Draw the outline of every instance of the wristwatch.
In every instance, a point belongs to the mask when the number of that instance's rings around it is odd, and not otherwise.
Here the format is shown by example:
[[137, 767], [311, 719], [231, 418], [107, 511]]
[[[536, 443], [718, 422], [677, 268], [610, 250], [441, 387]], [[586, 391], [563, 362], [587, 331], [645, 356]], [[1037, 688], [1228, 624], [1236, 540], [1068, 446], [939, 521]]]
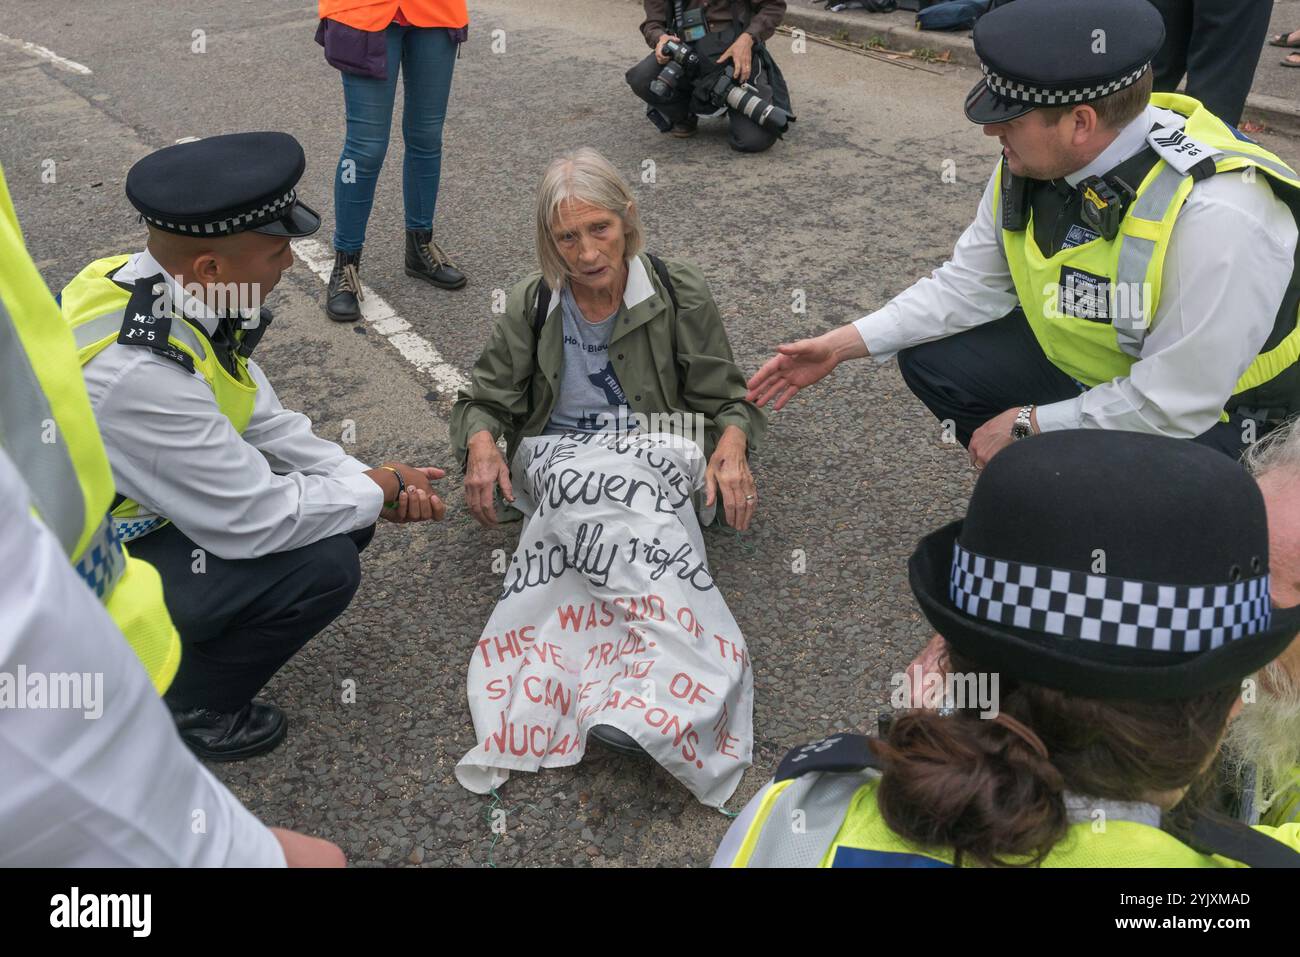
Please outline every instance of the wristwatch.
[[1010, 432], [1011, 436], [1015, 441], [1034, 435], [1031, 418], [1035, 405], [1028, 405], [1021, 408], [1016, 417]]

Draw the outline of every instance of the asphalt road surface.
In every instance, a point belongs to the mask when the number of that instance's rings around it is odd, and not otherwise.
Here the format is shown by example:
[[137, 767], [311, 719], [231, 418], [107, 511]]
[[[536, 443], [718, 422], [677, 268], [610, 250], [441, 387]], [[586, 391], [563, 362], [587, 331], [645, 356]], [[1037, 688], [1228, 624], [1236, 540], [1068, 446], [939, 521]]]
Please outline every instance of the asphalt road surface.
[[[779, 342], [819, 333], [871, 310], [942, 262], [972, 214], [998, 147], [962, 117], [961, 103], [978, 72], [944, 65], [912, 70], [812, 43], [799, 53], [780, 35], [770, 44], [790, 83], [797, 120], [793, 134], [763, 156], [741, 156], [726, 148], [724, 120], [705, 120], [693, 141], [659, 135], [623, 81], [623, 72], [647, 52], [637, 30], [641, 6], [628, 0], [471, 0], [471, 36], [455, 69], [434, 235], [471, 278], [462, 291], [440, 292], [403, 275], [399, 120], [375, 202], [361, 275], [403, 321], [334, 325], [321, 311], [322, 279], [299, 264], [270, 299], [278, 315], [257, 356], [285, 400], [360, 458], [452, 466], [446, 435], [452, 381], [470, 369], [491, 328], [493, 295], [535, 268], [531, 206], [540, 171], [555, 153], [585, 144], [601, 149], [635, 185], [654, 253], [697, 261], [713, 286], [740, 366], [752, 373]], [[350, 610], [287, 665], [262, 694], [291, 713], [289, 739], [269, 756], [213, 769], [262, 820], [337, 841], [355, 865], [696, 865], [708, 862], [729, 821], [699, 804], [659, 767], [594, 748], [578, 767], [512, 776], [496, 800], [462, 790], [452, 769], [474, 740], [465, 694], [465, 671], [501, 580], [492, 567], [494, 549], [512, 549], [518, 525], [484, 533], [467, 515], [455, 470], [445, 482], [451, 512], [444, 524], [381, 528], [363, 558], [364, 582]], [[974, 479], [966, 458], [906, 389], [894, 364], [853, 363], [773, 418], [770, 440], [753, 461], [761, 499], [751, 532], [706, 532], [714, 575], [747, 639], [756, 677], [754, 764], [729, 806], [738, 810], [767, 778], [786, 749], [838, 729], [871, 727], [897, 673], [930, 636], [906, 585], [905, 562], [920, 535], [960, 516]], [[57, 4], [0, 0], [0, 157], [34, 258], [55, 290], [93, 258], [142, 248], [144, 234], [121, 191], [128, 167], [143, 154], [186, 137], [256, 129], [288, 130], [303, 142], [310, 163], [299, 193], [326, 218], [318, 240], [330, 242], [332, 177], [345, 129], [340, 82], [315, 43], [311, 0], [65, 0]], [[490, 829], [493, 808], [507, 809], [505, 835]], [[1266, 143], [1294, 162], [1295, 144], [1274, 138]], [[343, 703], [345, 681], [355, 682], [355, 703]]]

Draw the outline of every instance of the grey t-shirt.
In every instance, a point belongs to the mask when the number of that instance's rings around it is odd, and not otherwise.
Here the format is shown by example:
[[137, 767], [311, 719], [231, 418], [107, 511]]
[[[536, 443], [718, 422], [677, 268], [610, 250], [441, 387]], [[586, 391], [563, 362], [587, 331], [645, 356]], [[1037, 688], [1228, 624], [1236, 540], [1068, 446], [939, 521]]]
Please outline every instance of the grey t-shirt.
[[558, 399], [546, 428], [547, 433], [566, 431], [600, 431], [615, 427], [619, 418], [619, 408], [627, 404], [626, 395], [618, 380], [609, 357], [609, 343], [617, 311], [601, 322], [591, 323], [583, 317], [567, 285], [561, 291], [560, 298], [563, 326], [563, 365]]

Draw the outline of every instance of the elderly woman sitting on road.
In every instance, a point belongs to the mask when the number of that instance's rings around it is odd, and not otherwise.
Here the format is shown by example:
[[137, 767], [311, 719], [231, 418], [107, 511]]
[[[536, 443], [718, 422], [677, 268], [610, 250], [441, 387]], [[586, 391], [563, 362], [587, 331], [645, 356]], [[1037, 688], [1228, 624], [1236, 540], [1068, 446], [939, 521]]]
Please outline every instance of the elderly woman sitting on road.
[[[466, 469], [465, 494], [469, 510], [483, 526], [496, 525], [495, 490], [527, 516], [495, 609], [471, 655], [468, 695], [478, 743], [458, 764], [457, 777], [470, 790], [487, 794], [513, 772], [572, 765], [581, 759], [590, 736], [624, 753], [648, 753], [707, 805], [722, 806], [751, 762], [753, 680], [744, 638], [712, 579], [700, 527], [720, 499], [727, 523], [739, 530], [748, 529], [758, 500], [747, 457], [766, 427], [763, 412], [746, 400], [745, 377], [735, 365], [719, 312], [697, 267], [642, 254], [639, 218], [629, 188], [599, 152], [583, 148], [549, 164], [537, 203], [537, 243], [542, 272], [517, 284], [452, 412], [452, 439]], [[504, 433], [508, 446], [504, 458], [495, 443]]]
[[553, 161], [544, 173], [537, 204], [537, 247], [542, 270], [517, 284], [475, 368], [470, 388], [459, 395], [452, 414], [452, 438], [465, 469], [465, 496], [470, 513], [484, 526], [495, 526], [494, 491], [499, 486], [505, 500], [514, 501], [508, 467], [495, 442], [505, 433], [511, 458], [522, 438], [561, 431], [603, 431], [634, 421], [703, 422], [704, 434], [698, 438], [708, 459], [706, 506], [713, 505], [720, 491], [726, 522], [742, 531], [748, 528], [758, 500], [747, 458], [765, 431], [765, 415], [746, 399], [745, 378], [734, 362], [722, 320], [701, 272], [690, 263], [661, 262], [662, 274], [642, 248], [640, 221], [632, 193], [608, 161], [599, 152], [585, 147]]

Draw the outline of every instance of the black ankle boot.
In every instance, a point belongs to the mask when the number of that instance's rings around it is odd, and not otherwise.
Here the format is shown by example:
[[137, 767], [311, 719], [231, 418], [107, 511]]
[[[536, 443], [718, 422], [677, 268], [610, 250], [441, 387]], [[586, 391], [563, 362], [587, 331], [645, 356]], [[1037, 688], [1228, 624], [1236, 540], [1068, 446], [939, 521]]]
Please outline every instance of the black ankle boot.
[[285, 713], [278, 707], [258, 701], [252, 701], [235, 711], [225, 712], [199, 707], [173, 709], [172, 714], [182, 741], [198, 756], [208, 761], [239, 761], [265, 753], [275, 748], [285, 737], [288, 722]]
[[432, 230], [406, 230], [405, 274], [418, 278], [445, 289], [457, 289], [465, 285], [467, 280], [466, 276], [454, 266], [432, 239]]
[[359, 300], [363, 298], [359, 277], [360, 249], [352, 254], [337, 250], [334, 266], [328, 283], [326, 309], [327, 314], [333, 321], [350, 322], [358, 320], [361, 315]]

